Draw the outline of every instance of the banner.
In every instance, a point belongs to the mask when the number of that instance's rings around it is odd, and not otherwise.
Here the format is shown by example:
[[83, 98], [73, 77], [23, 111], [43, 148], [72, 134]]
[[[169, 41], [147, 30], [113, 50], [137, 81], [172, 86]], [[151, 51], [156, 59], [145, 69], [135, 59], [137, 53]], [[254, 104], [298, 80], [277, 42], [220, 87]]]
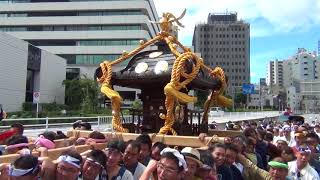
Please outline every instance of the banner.
[[254, 85], [252, 84], [243, 84], [242, 87], [242, 93], [245, 94], [254, 94], [255, 90], [254, 92]]

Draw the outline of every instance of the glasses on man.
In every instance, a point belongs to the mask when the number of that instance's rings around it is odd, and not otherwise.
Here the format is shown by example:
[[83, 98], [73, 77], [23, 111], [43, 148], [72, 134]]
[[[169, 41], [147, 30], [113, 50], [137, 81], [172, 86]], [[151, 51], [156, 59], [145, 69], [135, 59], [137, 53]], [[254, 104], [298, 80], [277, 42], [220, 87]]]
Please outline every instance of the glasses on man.
[[178, 172], [178, 169], [174, 169], [176, 168], [166, 166], [160, 162], [158, 162], [157, 167], [158, 170], [161, 170], [166, 172], [170, 174], [174, 174], [174, 173]]

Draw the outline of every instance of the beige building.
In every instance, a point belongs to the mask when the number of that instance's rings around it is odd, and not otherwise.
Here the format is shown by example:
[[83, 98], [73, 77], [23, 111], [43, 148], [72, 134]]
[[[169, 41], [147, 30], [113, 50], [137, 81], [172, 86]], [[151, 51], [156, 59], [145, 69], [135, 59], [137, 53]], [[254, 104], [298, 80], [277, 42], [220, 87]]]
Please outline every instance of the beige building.
[[237, 19], [237, 13], [233, 13], [217, 14], [209, 14], [208, 17], [207, 23], [200, 24], [196, 25], [194, 31], [193, 40], [193, 44], [195, 51], [201, 53], [203, 59], [206, 65], [213, 67], [219, 66], [223, 68], [228, 76], [229, 80], [228, 94], [232, 95], [236, 87], [240, 87], [244, 84], [250, 83], [250, 25], [243, 21]]

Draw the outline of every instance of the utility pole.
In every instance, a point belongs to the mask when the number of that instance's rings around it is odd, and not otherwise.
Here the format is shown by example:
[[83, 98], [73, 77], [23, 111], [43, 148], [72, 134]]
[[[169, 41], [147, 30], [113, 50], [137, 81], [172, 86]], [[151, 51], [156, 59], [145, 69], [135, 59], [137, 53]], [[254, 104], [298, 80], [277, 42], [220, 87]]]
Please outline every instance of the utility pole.
[[262, 91], [262, 86], [260, 82], [259, 91], [259, 97], [260, 107], [260, 111], [262, 111], [262, 94], [261, 89]]
[[235, 110], [235, 90], [233, 88], [233, 113]]

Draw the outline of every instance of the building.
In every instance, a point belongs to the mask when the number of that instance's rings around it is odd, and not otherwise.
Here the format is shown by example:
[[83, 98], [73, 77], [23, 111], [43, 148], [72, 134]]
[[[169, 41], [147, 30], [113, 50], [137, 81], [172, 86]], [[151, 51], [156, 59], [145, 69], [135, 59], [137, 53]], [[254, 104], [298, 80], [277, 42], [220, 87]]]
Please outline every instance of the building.
[[260, 86], [267, 86], [266, 79], [267, 78], [260, 78], [260, 82], [259, 80]]
[[315, 54], [307, 52], [308, 51], [302, 48], [299, 48], [297, 53], [283, 62], [284, 68], [283, 78], [284, 82], [284, 87], [288, 87], [293, 86], [297, 87], [297, 84], [304, 81], [311, 81], [319, 79], [320, 75], [320, 66], [319, 68], [320, 63], [319, 59]]
[[318, 54], [316, 55], [320, 56], [320, 40], [318, 40]]
[[[320, 99], [320, 94], [317, 89], [320, 75], [320, 61], [314, 52], [312, 53], [303, 48], [298, 48], [297, 53], [287, 59], [280, 61], [278, 60], [272, 61], [268, 64], [267, 77], [267, 83], [272, 91], [272, 93], [276, 98], [281, 94], [282, 99], [278, 98], [274, 101], [279, 101], [283, 102], [286, 101], [286, 106], [291, 108], [295, 113], [301, 110], [310, 112], [313, 111], [318, 111], [317, 108], [311, 109], [309, 108], [318, 106], [318, 99]], [[308, 89], [307, 91], [304, 89]]]
[[0, 60], [1, 64], [0, 69], [0, 102], [3, 106], [4, 110], [9, 112], [21, 110], [23, 102], [33, 102], [33, 92], [39, 92], [40, 94], [39, 103], [50, 103], [55, 102], [59, 104], [64, 104], [64, 87], [62, 83], [66, 76], [66, 60], [56, 55], [50, 53], [44, 50], [42, 50], [24, 41], [18, 39], [0, 31], [0, 49], [1, 53]]
[[282, 87], [283, 85], [283, 61], [279, 61], [277, 58], [276, 60], [272, 61], [269, 62], [267, 66], [267, 71], [266, 84], [269, 86], [277, 86]]
[[134, 1], [128, 0], [121, 1], [111, 0], [102, 1], [82, 0], [61, 0], [57, 1], [39, 0], [23, 0], [19, 1], [9, 0], [7, 1], [2, 1], [0, 8], [0, 29], [14, 36], [27, 41], [40, 48], [61, 56], [67, 59], [68, 67], [81, 74], [88, 74], [92, 76], [91, 66], [96, 67], [102, 60], [113, 60], [120, 56], [124, 50], [129, 51], [137, 47], [139, 40], [146, 40], [154, 37], [159, 30], [159, 26], [148, 21], [158, 21], [158, 17], [152, 0], [145, 1], [141, 0]]
[[196, 25], [194, 31], [193, 40], [193, 44], [195, 51], [201, 53], [203, 59], [206, 65], [213, 67], [219, 66], [224, 69], [228, 77], [229, 82], [229, 86], [227, 92], [232, 95], [236, 91], [236, 87], [242, 87], [243, 84], [250, 84], [250, 25], [243, 21], [237, 19], [237, 13], [226, 13], [224, 14], [209, 14], [208, 17], [207, 23], [200, 24]]
[[301, 102], [301, 109], [306, 111], [306, 113], [319, 113], [320, 111], [320, 80], [314, 80], [312, 81], [306, 81], [300, 82], [300, 86]]
[[[6, 0], [1, 2], [0, 11], [0, 31], [4, 31], [20, 39], [25, 40], [34, 45], [40, 48], [67, 59], [67, 79], [78, 78], [82, 75], [92, 78], [95, 70], [100, 63], [105, 60], [114, 60], [120, 56], [124, 50], [128, 52], [136, 48], [139, 44], [139, 40], [148, 40], [155, 36], [160, 30], [159, 26], [149, 21], [158, 21], [158, 17], [153, 0], [124, 0], [120, 1], [116, 0], [26, 0]], [[129, 99], [135, 98], [137, 93], [132, 89], [116, 87], [122, 94], [130, 94]], [[122, 65], [126, 65], [125, 61]], [[128, 98], [124, 97], [125, 101]]]

